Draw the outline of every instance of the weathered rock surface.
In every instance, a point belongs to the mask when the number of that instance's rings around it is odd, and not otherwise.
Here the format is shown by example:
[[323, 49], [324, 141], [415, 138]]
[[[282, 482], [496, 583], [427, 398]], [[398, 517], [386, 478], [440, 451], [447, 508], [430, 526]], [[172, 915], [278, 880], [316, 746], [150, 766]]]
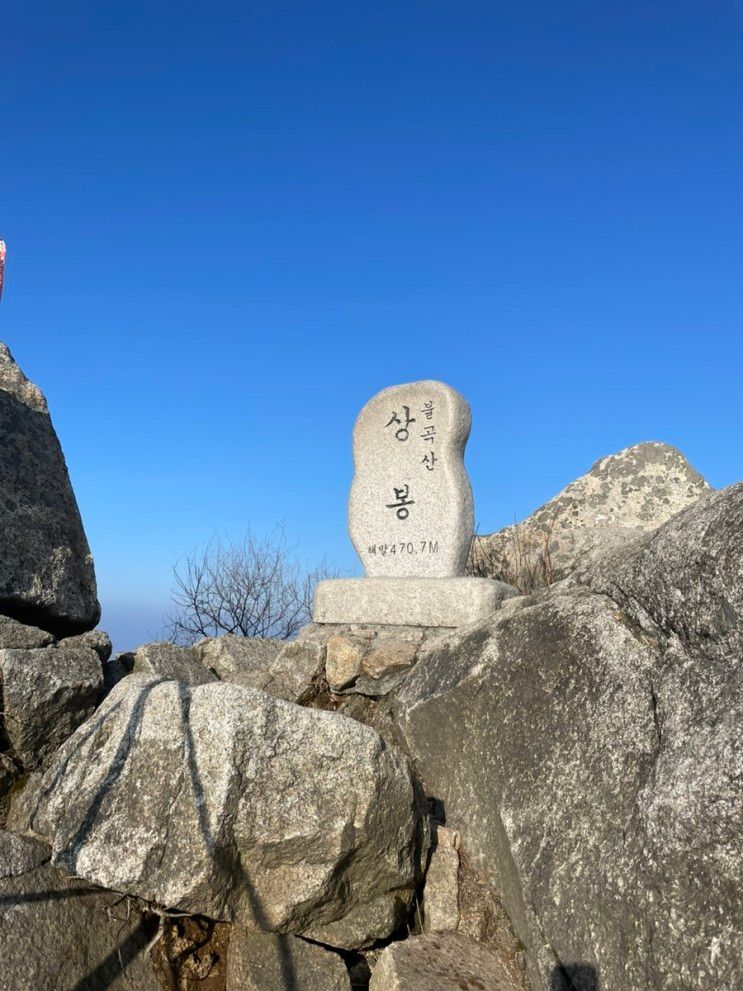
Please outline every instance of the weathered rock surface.
[[248, 638], [226, 634], [218, 638], [207, 638], [195, 644], [193, 650], [203, 664], [213, 671], [220, 679], [260, 690], [287, 701], [296, 701], [306, 692], [320, 664], [320, 649], [312, 643], [299, 646], [298, 642], [304, 642], [302, 633], [296, 641], [288, 642], [276, 639]]
[[529, 955], [532, 987], [549, 989], [556, 967], [580, 962], [595, 973], [601, 987], [661, 991], [732, 989], [742, 982], [743, 938], [739, 908], [743, 871], [738, 843], [741, 832], [741, 680], [740, 649], [743, 541], [743, 486], [735, 486], [700, 501], [654, 533], [593, 563], [593, 571], [543, 592], [506, 603], [491, 620], [426, 644], [395, 705], [400, 727], [429, 791], [443, 802], [448, 825], [462, 832], [462, 846], [478, 870], [490, 876]]
[[103, 679], [100, 659], [94, 651], [85, 647], [51, 646], [28, 650], [0, 649], [0, 689], [2, 693], [1, 727], [13, 754], [27, 771], [45, 763], [59, 746], [93, 713], [101, 692]]
[[328, 638], [326, 645], [326, 678], [331, 691], [339, 692], [354, 684], [361, 673], [365, 644], [359, 642], [360, 638], [355, 639], [348, 636], [334, 635]]
[[710, 488], [679, 451], [665, 444], [652, 442], [636, 445], [599, 460], [586, 475], [580, 477], [521, 523], [476, 539], [470, 562], [477, 573], [512, 581], [525, 591], [564, 577], [571, 572], [582, 556], [590, 551], [624, 543], [656, 528], [709, 492]]
[[92, 991], [104, 988], [108, 991], [161, 991], [144, 951], [156, 927], [136, 911], [130, 911], [117, 895], [103, 892], [67, 878], [48, 863], [50, 851], [43, 844], [0, 831], [0, 991]]
[[321, 636], [323, 629], [327, 638], [325, 642], [326, 657], [325, 664], [326, 678], [331, 691], [341, 694], [358, 693], [375, 697], [387, 694], [404, 680], [407, 673], [415, 663], [419, 646], [425, 637], [439, 631], [426, 631], [417, 627], [390, 627], [386, 628], [317, 626], [314, 626]]
[[86, 647], [95, 651], [102, 663], [108, 662], [112, 653], [112, 644], [109, 635], [104, 631], [96, 629], [85, 633], [63, 639], [59, 642], [59, 646], [66, 647]]
[[[203, 665], [211, 669], [220, 680], [234, 680], [242, 676], [262, 678], [271, 667], [277, 656], [286, 645], [283, 640], [248, 637], [227, 634], [216, 638], [205, 638], [194, 645], [193, 651]], [[256, 683], [250, 687], [264, 688]]]
[[459, 923], [458, 883], [459, 867], [459, 836], [456, 832], [439, 825], [433, 831], [431, 853], [425, 880], [423, 904], [424, 931], [429, 932], [457, 931]]
[[724, 659], [732, 666], [743, 645], [743, 482], [708, 495], [672, 519], [660, 529], [629, 545], [589, 559], [576, 571], [575, 579], [593, 590], [610, 596], [632, 620], [652, 634], [659, 628], [666, 636], [677, 637], [692, 650]]
[[[387, 695], [403, 682], [416, 661], [421, 644], [447, 631], [439, 628], [423, 628], [415, 626], [377, 626], [350, 624], [314, 624], [305, 627], [295, 641], [286, 648], [280, 657], [281, 661], [291, 653], [291, 657], [304, 672], [324, 674], [329, 689], [336, 695], [344, 696], [363, 695], [373, 698]], [[305, 684], [311, 679], [304, 673]]]
[[340, 957], [332, 952], [293, 936], [284, 936], [248, 931], [237, 927], [231, 935], [227, 960], [226, 991], [288, 991], [295, 988], [304, 991], [352, 991], [347, 970]]
[[404, 917], [420, 873], [426, 838], [426, 824], [420, 799], [404, 758], [370, 729], [334, 713], [305, 709], [238, 685], [223, 683], [195, 686], [131, 674], [118, 684], [92, 719], [61, 748], [42, 783], [31, 825], [36, 833], [53, 841], [55, 863], [95, 883], [187, 912], [243, 922], [247, 927], [285, 933], [306, 933], [315, 940], [342, 947], [357, 947], [389, 935]]
[[33, 832], [30, 825], [30, 817], [36, 805], [36, 796], [44, 771], [38, 770], [22, 775], [16, 774], [16, 780], [12, 782], [13, 786], [8, 796], [7, 807], [7, 816], [4, 825], [5, 829], [15, 834], [33, 836]]
[[307, 690], [323, 656], [321, 648], [312, 642], [305, 643], [301, 633], [296, 641], [289, 642], [277, 640], [226, 635], [216, 638], [206, 638], [189, 647], [176, 645], [168, 641], [155, 642], [141, 646], [136, 651], [119, 654], [105, 666], [108, 690], [129, 673], [159, 675], [194, 686], [220, 680], [263, 691], [275, 697], [294, 702]]
[[115, 660], [128, 672], [139, 674], [161, 676], [190, 685], [206, 684], [217, 680], [217, 676], [202, 664], [191, 647], [180, 646], [167, 641], [157, 641], [138, 647], [135, 651], [118, 655]]
[[53, 427], [43, 395], [22, 373], [4, 344], [0, 344], [0, 500], [2, 504], [3, 526], [0, 532], [0, 612], [26, 623], [31, 623], [58, 636], [93, 629], [100, 617], [92, 558], [60, 445]]
[[23, 624], [9, 617], [0, 616], [0, 649], [30, 649], [48, 646], [54, 644], [55, 638], [49, 633], [36, 627]]
[[486, 948], [462, 935], [454, 933], [432, 935], [418, 935], [389, 945], [381, 954], [373, 970], [369, 991], [459, 991], [514, 991], [515, 986], [495, 954]]

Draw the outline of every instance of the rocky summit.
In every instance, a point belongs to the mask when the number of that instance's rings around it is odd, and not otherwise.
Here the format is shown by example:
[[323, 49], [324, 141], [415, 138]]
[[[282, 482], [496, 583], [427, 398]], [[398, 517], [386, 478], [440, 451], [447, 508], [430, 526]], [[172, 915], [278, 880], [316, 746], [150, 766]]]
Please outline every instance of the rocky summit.
[[666, 444], [651, 442], [636, 445], [597, 461], [587, 474], [570, 483], [565, 489], [523, 521], [495, 533], [476, 538], [470, 557], [470, 569], [473, 573], [504, 579], [527, 591], [567, 576], [584, 554], [595, 549], [623, 543], [656, 528], [709, 492], [708, 484], [679, 451]]
[[[95, 624], [98, 616], [92, 563], [62, 455], [42, 396], [4, 351], [0, 351], [0, 408], [5, 506], [0, 604], [0, 991], [592, 991], [734, 991], [743, 986], [742, 832], [743, 482], [714, 492], [676, 450], [660, 444], [640, 445], [604, 459], [524, 523], [478, 542], [466, 577], [410, 562], [464, 533], [462, 518], [431, 515], [441, 534], [395, 545], [411, 557], [355, 581], [353, 611], [343, 584], [325, 583], [338, 612], [322, 612], [289, 643], [227, 635], [190, 644], [150, 643], [111, 658], [111, 641]], [[435, 474], [450, 456], [459, 472], [464, 432], [451, 451], [430, 382], [420, 403], [400, 402], [373, 423], [373, 478], [388, 481], [403, 452], [422, 473], [405, 509], [442, 497]], [[390, 507], [370, 489], [369, 518], [386, 520]], [[417, 435], [412, 453], [406, 446], [414, 419], [442, 430]], [[490, 590], [475, 609], [456, 598], [479, 586]], [[390, 609], [378, 609], [385, 583], [401, 591]], [[391, 545], [364, 535], [363, 547], [372, 558]], [[422, 590], [424, 606], [411, 621], [409, 608]]]

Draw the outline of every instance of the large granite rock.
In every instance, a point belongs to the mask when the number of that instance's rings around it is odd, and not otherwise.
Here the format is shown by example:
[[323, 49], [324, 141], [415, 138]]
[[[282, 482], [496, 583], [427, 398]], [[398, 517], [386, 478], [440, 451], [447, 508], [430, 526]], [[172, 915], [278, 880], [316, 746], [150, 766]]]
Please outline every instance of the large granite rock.
[[117, 895], [95, 889], [66, 877], [49, 864], [49, 849], [41, 843], [0, 831], [0, 991], [132, 991], [161, 991], [145, 951], [157, 925], [141, 915]]
[[732, 989], [743, 982], [743, 938], [739, 902], [743, 871], [738, 845], [741, 832], [741, 627], [743, 584], [743, 486], [736, 486], [701, 500], [653, 534], [592, 563], [593, 570], [537, 594], [507, 602], [492, 619], [426, 644], [395, 705], [399, 725], [428, 789], [444, 806], [448, 825], [462, 832], [462, 849], [499, 894], [527, 951], [533, 989], [550, 988], [562, 970], [579, 962], [601, 987], [661, 991]]
[[0, 650], [0, 689], [2, 693], [2, 710], [0, 714], [0, 727], [9, 744], [13, 755], [28, 772], [45, 763], [62, 743], [93, 713], [102, 689], [103, 678], [100, 658], [91, 648], [83, 647], [49, 646], [30, 650], [12, 649]]
[[373, 970], [369, 991], [516, 991], [516, 987], [496, 955], [483, 946], [458, 933], [419, 935], [391, 944], [383, 950]]
[[192, 687], [176, 682], [131, 675], [118, 684], [92, 719], [62, 747], [42, 782], [31, 824], [36, 833], [53, 841], [54, 861], [79, 877], [183, 911], [242, 922], [249, 928], [286, 933], [304, 933], [314, 940], [341, 947], [358, 947], [389, 935], [404, 918], [420, 874], [427, 832], [422, 803], [404, 757], [370, 729], [339, 715], [302, 708], [239, 685], [220, 683]]
[[625, 543], [646, 532], [652, 531], [710, 491], [709, 486], [678, 450], [666, 444], [651, 442], [636, 445], [599, 460], [587, 474], [577, 479], [521, 523], [475, 540], [470, 560], [470, 571], [511, 582], [526, 592], [564, 577], [571, 572], [583, 555], [593, 550]]
[[0, 612], [58, 635], [74, 634], [94, 628], [100, 617], [93, 563], [65, 462], [43, 395], [22, 373], [4, 344], [0, 344], [0, 499], [2, 503], [3, 525], [0, 529]]
[[338, 954], [296, 937], [247, 931], [237, 926], [231, 936], [228, 950], [225, 991], [291, 991], [296, 988], [305, 991], [352, 991], [347, 969]]

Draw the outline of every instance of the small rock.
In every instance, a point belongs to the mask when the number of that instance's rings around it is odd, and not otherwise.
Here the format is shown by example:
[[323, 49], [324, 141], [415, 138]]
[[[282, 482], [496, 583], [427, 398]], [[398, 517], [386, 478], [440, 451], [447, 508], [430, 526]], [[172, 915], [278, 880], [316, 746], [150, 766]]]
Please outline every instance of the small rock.
[[[208, 667], [222, 680], [234, 680], [236, 676], [254, 677], [259, 680], [264, 677], [268, 677], [272, 663], [285, 645], [282, 640], [248, 637], [227, 634], [219, 637], [206, 638], [196, 643], [193, 648], [194, 653], [204, 666]], [[262, 688], [262, 685], [256, 684], [252, 687]]]
[[402, 640], [385, 640], [364, 656], [362, 666], [364, 674], [373, 679], [378, 679], [392, 672], [408, 670], [415, 662], [417, 649], [415, 644]]
[[291, 991], [296, 988], [302, 991], [350, 991], [351, 987], [347, 969], [338, 955], [321, 947], [296, 937], [246, 931], [238, 926], [233, 932], [229, 943], [225, 991]]
[[315, 676], [322, 666], [325, 654], [324, 644], [316, 641], [300, 632], [296, 640], [285, 644], [271, 668], [271, 679], [262, 689], [275, 697], [291, 701], [299, 700], [309, 688]]
[[459, 834], [439, 825], [433, 833], [435, 845], [431, 855], [425, 882], [423, 907], [424, 911], [424, 931], [429, 932], [457, 931], [459, 923], [458, 885], [459, 857], [458, 850]]
[[303, 641], [301, 633], [297, 641], [290, 642], [274, 639], [250, 638], [228, 635], [217, 638], [207, 638], [195, 644], [193, 650], [203, 664], [213, 671], [221, 680], [264, 691], [272, 696], [293, 702], [298, 700], [307, 689], [322, 661], [323, 649], [317, 642]]
[[104, 664], [109, 661], [112, 653], [112, 644], [109, 636], [105, 631], [99, 630], [93, 630], [72, 637], [68, 637], [61, 641], [58, 646], [71, 647], [86, 647], [94, 650]]
[[423, 934], [390, 944], [381, 953], [372, 973], [369, 991], [515, 991], [516, 987], [498, 958], [487, 948], [457, 933], [431, 935]]
[[3, 726], [15, 757], [29, 770], [44, 764], [56, 750], [93, 712], [100, 696], [103, 680], [100, 660], [95, 652], [85, 647], [45, 647], [31, 650], [0, 650], [0, 678], [3, 702]]
[[352, 685], [361, 672], [362, 660], [364, 652], [363, 647], [348, 637], [342, 636], [333, 636], [328, 639], [326, 647], [326, 679], [331, 690], [337, 691]]
[[119, 655], [118, 659], [124, 668], [136, 674], [146, 674], [161, 675], [166, 678], [192, 685], [206, 684], [217, 680], [216, 675], [203, 665], [190, 647], [183, 647], [167, 641], [158, 641], [141, 646], [129, 654]]
[[45, 647], [54, 644], [55, 639], [51, 634], [36, 627], [26, 625], [6, 616], [0, 616], [0, 649], [31, 649]]

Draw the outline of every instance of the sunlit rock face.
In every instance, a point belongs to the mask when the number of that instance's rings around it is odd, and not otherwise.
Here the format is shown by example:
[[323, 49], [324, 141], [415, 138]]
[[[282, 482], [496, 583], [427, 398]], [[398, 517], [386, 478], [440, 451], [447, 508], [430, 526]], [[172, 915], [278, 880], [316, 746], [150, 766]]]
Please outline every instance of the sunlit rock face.
[[706, 481], [689, 463], [682, 453], [667, 444], [649, 441], [597, 460], [588, 473], [578, 478], [522, 522], [476, 539], [470, 559], [470, 569], [477, 573], [514, 582], [523, 592], [566, 577], [588, 553], [627, 542], [655, 529], [711, 491]]
[[667, 991], [740, 986], [743, 942], [739, 924], [739, 894], [743, 880], [740, 856], [742, 753], [739, 742], [743, 697], [743, 483], [700, 499], [652, 533], [595, 557], [572, 577], [534, 594], [510, 600], [490, 619], [428, 642], [393, 702], [395, 721], [430, 793], [445, 811], [447, 825], [462, 832], [462, 848], [498, 892], [527, 951], [532, 987], [547, 989], [556, 969], [580, 962], [604, 987]]
[[189, 913], [241, 922], [250, 928], [287, 933], [303, 933], [330, 945], [354, 948], [388, 936], [404, 919], [418, 880], [427, 839], [424, 808], [404, 757], [371, 729], [338, 714], [303, 708], [241, 685], [218, 683], [196, 686], [134, 674], [121, 680], [92, 719], [61, 748], [40, 786], [32, 829], [52, 842], [55, 862], [89, 881]]

